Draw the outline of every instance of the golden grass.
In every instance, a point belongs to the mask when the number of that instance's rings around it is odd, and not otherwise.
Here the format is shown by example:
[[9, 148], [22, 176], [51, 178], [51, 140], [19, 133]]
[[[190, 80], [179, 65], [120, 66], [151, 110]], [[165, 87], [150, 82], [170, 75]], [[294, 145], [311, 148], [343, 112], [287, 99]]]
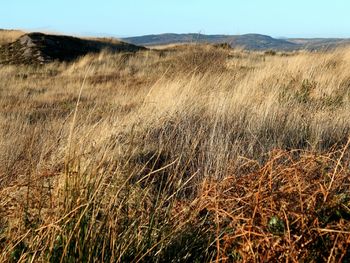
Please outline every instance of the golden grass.
[[303, 261], [308, 262], [340, 262], [349, 256], [350, 222], [348, 144], [350, 121], [349, 101], [350, 75], [350, 50], [344, 49], [328, 53], [268, 54], [214, 48], [210, 46], [189, 46], [173, 51], [145, 51], [134, 55], [102, 53], [87, 56], [69, 64], [55, 63], [40, 67], [20, 66], [2, 66], [0, 73], [0, 261], [37, 262], [105, 261], [166, 262], [240, 261], [247, 262]]
[[21, 35], [26, 34], [22, 31], [18, 30], [0, 30], [0, 46], [4, 44], [10, 43], [14, 41], [20, 37]]

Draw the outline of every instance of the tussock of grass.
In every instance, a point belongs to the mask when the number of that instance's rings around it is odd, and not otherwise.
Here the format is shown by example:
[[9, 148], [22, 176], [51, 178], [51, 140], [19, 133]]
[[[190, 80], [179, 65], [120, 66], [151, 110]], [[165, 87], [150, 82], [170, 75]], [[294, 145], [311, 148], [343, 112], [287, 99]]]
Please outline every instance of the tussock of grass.
[[4, 66], [0, 71], [0, 224], [0, 261], [87, 262], [150, 262], [269, 261], [340, 262], [349, 257], [349, 160], [348, 143], [350, 123], [349, 108], [349, 51], [345, 49], [327, 53], [301, 53], [289, 55], [254, 53], [203, 46], [193, 46], [177, 50], [147, 51], [134, 54], [115, 54], [106, 52], [86, 56], [72, 63], [54, 63], [40, 67], [22, 66]]

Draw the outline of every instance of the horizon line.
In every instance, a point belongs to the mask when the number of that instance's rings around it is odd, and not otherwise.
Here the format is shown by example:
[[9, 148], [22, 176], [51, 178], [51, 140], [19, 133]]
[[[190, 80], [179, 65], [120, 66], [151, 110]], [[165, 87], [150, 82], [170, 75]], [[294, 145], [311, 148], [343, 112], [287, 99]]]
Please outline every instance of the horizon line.
[[13, 31], [22, 31], [26, 33], [40, 32], [46, 34], [53, 34], [73, 36], [80, 37], [102, 37], [121, 38], [119, 39], [128, 38], [141, 37], [145, 36], [173, 34], [176, 35], [192, 35], [215, 36], [235, 36], [254, 35], [258, 35], [271, 37], [277, 39], [350, 39], [350, 36], [333, 36], [335, 37], [327, 36], [297, 36], [299, 35], [291, 36], [281, 36], [266, 34], [265, 33], [251, 32], [238, 34], [238, 33], [234, 34], [222, 33], [213, 33], [191, 32], [170, 32], [172, 31], [157, 33], [150, 33], [130, 35], [119, 35], [115, 33], [91, 32], [66, 32], [58, 30], [42, 27], [44, 28], [34, 28], [30, 29], [20, 28], [0, 28], [0, 30]]

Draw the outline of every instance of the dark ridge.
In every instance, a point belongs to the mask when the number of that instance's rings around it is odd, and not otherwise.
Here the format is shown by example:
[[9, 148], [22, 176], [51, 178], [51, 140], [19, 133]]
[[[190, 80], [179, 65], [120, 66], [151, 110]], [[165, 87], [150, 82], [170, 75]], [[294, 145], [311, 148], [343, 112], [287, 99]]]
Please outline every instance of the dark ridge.
[[233, 46], [240, 46], [246, 49], [251, 50], [297, 50], [301, 47], [298, 44], [289, 42], [289, 41], [281, 39], [276, 39], [269, 36], [256, 34], [245, 34], [247, 35], [243, 35], [236, 37], [233, 38], [232, 43]]
[[136, 45], [148, 46], [152, 46], [183, 43], [207, 43], [212, 44], [227, 43], [231, 45], [231, 47], [240, 47], [249, 50], [262, 51], [271, 50], [280, 51], [309, 50], [327, 50], [350, 44], [350, 39], [333, 39], [329, 38], [309, 39], [287, 39], [289, 38], [279, 39], [265, 35], [257, 34], [233, 35], [215, 35], [193, 34], [178, 34], [166, 33], [168, 34], [149, 35], [125, 38], [122, 40]]
[[142, 47], [115, 40], [97, 39], [98, 40], [82, 39], [70, 36], [50, 35], [39, 33], [30, 33], [22, 36], [14, 42], [0, 47], [0, 64], [42, 64], [57, 61], [64, 61], [68, 62], [90, 53], [97, 53], [103, 50], [109, 50], [113, 52], [135, 52], [146, 49]]
[[125, 38], [122, 40], [133, 44], [147, 46], [164, 45], [178, 43], [208, 43], [210, 44], [227, 43], [231, 45], [231, 47], [242, 47], [249, 50], [267, 50], [271, 49], [282, 50], [296, 50], [300, 48], [300, 44], [289, 42], [288, 40], [276, 39], [269, 36], [257, 34], [235, 35], [215, 35], [193, 34], [162, 34], [158, 35], [150, 35], [135, 37]]

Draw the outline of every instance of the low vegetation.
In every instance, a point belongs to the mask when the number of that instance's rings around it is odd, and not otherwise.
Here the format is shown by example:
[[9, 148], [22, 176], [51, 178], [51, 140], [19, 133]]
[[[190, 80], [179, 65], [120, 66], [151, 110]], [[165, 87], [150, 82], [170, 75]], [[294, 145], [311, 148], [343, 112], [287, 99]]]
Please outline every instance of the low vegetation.
[[350, 181], [349, 177], [350, 81], [350, 50], [343, 49], [327, 53], [262, 53], [200, 45], [191, 45], [173, 49], [141, 51], [135, 54], [101, 53], [88, 55], [70, 63], [56, 62], [39, 66], [1, 66], [0, 74], [0, 261], [11, 262], [278, 262], [347, 262], [350, 257]]
[[6, 30], [0, 29], [0, 46], [6, 44], [13, 42], [18, 39], [18, 38], [24, 34], [26, 34], [22, 31], [18, 30]]

